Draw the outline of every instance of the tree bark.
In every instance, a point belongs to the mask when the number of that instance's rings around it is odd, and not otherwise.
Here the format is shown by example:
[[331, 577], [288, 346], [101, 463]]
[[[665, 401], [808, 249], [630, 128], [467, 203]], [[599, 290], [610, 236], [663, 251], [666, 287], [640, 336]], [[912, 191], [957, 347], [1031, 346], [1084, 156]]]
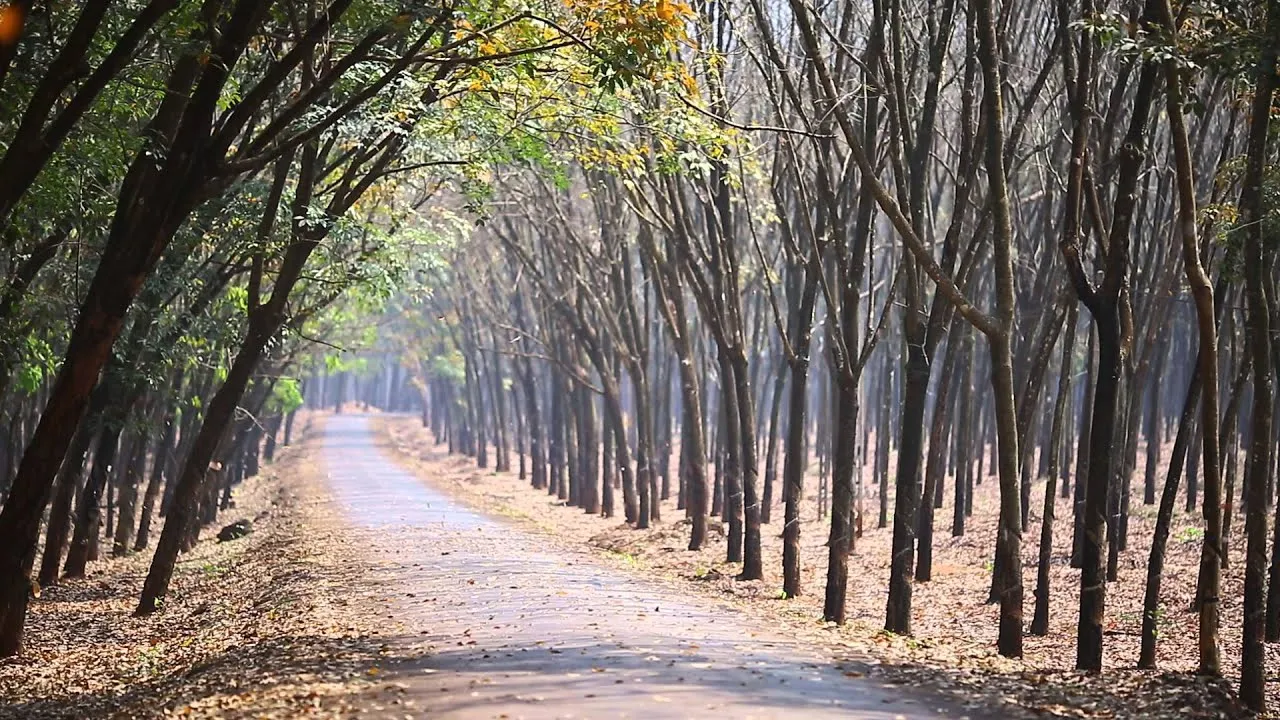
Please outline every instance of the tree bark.
[[[784, 364], [791, 376], [789, 384], [787, 426], [783, 464], [784, 525], [783, 530], [783, 594], [789, 598], [801, 595], [800, 550], [800, 506], [803, 499], [805, 439], [808, 426], [806, 418], [813, 310], [816, 301], [817, 279], [811, 270], [806, 272], [798, 303], [789, 321], [791, 357]], [[844, 623], [844, 591], [848, 567], [837, 558], [828, 562], [826, 609], [837, 611], [830, 614], [823, 612], [827, 620]], [[848, 534], [848, 529], [837, 526], [846, 520], [832, 517], [831, 540]], [[775, 397], [786, 378], [780, 374], [775, 390]], [[830, 553], [834, 555], [841, 550], [829, 541]], [[839, 597], [832, 597], [833, 591], [839, 591]], [[832, 578], [833, 573], [844, 576]]]
[[886, 610], [885, 630], [904, 635], [911, 635], [911, 611], [912, 581], [915, 545], [914, 533], [920, 497], [920, 467], [922, 463], [923, 425], [919, 420], [922, 416], [929, 386], [930, 365], [924, 349], [924, 327], [920, 325], [918, 336], [909, 337], [901, 427], [899, 431], [898, 466], [896, 480], [889, 588]]
[[[1194, 298], [1200, 348], [1198, 355], [1202, 378], [1202, 417], [1200, 425], [1203, 449], [1204, 500], [1202, 506], [1205, 525], [1198, 582], [1200, 673], [1217, 676], [1220, 672], [1220, 652], [1218, 635], [1221, 582], [1222, 512], [1219, 443], [1219, 388], [1216, 320], [1214, 290], [1200, 259], [1195, 177], [1183, 112], [1181, 68], [1177, 59], [1170, 58], [1164, 62], [1168, 119], [1174, 152], [1178, 207], [1178, 225], [1187, 280]], [[1158, 0], [1158, 10], [1165, 32], [1176, 42], [1178, 31], [1169, 0]]]
[[[135, 551], [146, 549], [150, 541], [150, 531], [156, 500], [170, 464], [176, 438], [178, 401], [176, 395], [174, 400], [170, 401], [166, 413], [163, 418], [164, 432], [154, 454], [152, 470], [144, 496], [139, 527], [134, 546]], [[181, 376], [173, 387], [181, 387]]]
[[1250, 476], [1246, 480], [1246, 554], [1243, 633], [1240, 697], [1246, 706], [1258, 713], [1264, 712], [1266, 673], [1263, 640], [1280, 640], [1280, 580], [1273, 564], [1269, 587], [1263, 588], [1267, 560], [1266, 533], [1266, 498], [1272, 449], [1268, 441], [1272, 431], [1274, 360], [1268, 346], [1271, 330], [1269, 316], [1273, 299], [1268, 297], [1268, 286], [1274, 291], [1274, 282], [1267, 271], [1272, 265], [1263, 248], [1261, 224], [1263, 213], [1262, 188], [1266, 167], [1269, 117], [1276, 80], [1277, 46], [1280, 41], [1280, 2], [1270, 0], [1267, 4], [1267, 29], [1258, 66], [1241, 200], [1245, 230], [1244, 255], [1247, 307], [1247, 345], [1253, 368], [1252, 440], [1250, 450]]
[[87, 452], [93, 440], [95, 419], [87, 417], [82, 420], [59, 473], [58, 488], [49, 517], [45, 545], [37, 582], [44, 588], [57, 584], [59, 568], [72, 525], [72, 502], [81, 479]]
[[[1050, 567], [1052, 560], [1052, 546], [1057, 474], [1055, 466], [1048, 473], [1045, 492], [1037, 568], [1037, 582], [1034, 594], [1036, 599], [1030, 633], [1039, 636], [1048, 635], [1050, 597]], [[1063, 420], [1064, 401], [1069, 389], [1078, 307], [1073, 304], [1069, 310], [1060, 363], [1057, 400], [1055, 404], [1054, 425], [1060, 428]]]
[[133, 440], [130, 455], [121, 469], [119, 516], [113, 540], [112, 555], [121, 558], [129, 553], [134, 536], [135, 524], [137, 517], [138, 488], [144, 471], [148, 444], [147, 436], [140, 431]]

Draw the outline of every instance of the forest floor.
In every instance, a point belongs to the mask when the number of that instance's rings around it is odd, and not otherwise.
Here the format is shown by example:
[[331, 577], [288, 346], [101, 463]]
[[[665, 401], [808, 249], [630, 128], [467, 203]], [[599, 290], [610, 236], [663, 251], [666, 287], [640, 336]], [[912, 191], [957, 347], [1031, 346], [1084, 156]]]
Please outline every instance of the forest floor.
[[[196, 549], [180, 557], [164, 608], [148, 618], [132, 617], [151, 552], [91, 563], [88, 578], [44, 589], [30, 607], [24, 653], [0, 662], [0, 718], [245, 718], [342, 717], [395, 702], [399, 689], [376, 674], [388, 651], [377, 593], [362, 582], [366, 569], [345, 540], [344, 527], [325, 498], [312, 432], [290, 447], [281, 449], [276, 461], [235, 490], [235, 507], [222, 512], [216, 527], [206, 528]], [[252, 520], [254, 531], [244, 538], [220, 544], [215, 538], [219, 527], [241, 519]]]
[[[235, 492], [235, 502], [193, 551], [181, 557], [164, 610], [144, 619], [131, 617], [151, 553], [91, 563], [89, 578], [48, 588], [32, 603], [24, 654], [0, 662], [0, 718], [159, 718], [414, 717], [414, 688], [403, 682], [407, 666], [419, 683], [433, 671], [419, 664], [444, 655], [420, 642], [406, 655], [405, 603], [403, 588], [386, 582], [406, 566], [392, 541], [389, 557], [378, 559], [361, 532], [394, 538], [394, 530], [357, 530], [334, 496], [318, 433], [304, 432], [301, 439]], [[1059, 522], [1053, 575], [1055, 612], [1048, 637], [1028, 637], [1022, 662], [994, 655], [995, 608], [986, 604], [995, 484], [982, 483], [965, 537], [950, 537], [950, 499], [939, 512], [933, 581], [914, 584], [914, 638], [881, 633], [890, 530], [874, 528], [874, 498], [868, 498], [869, 524], [850, 563], [850, 623], [842, 629], [819, 622], [826, 557], [824, 524], [816, 515], [816, 497], [806, 497], [803, 534], [804, 596], [780, 601], [780, 538], [765, 528], [765, 581], [737, 582], [735, 566], [722, 562], [723, 542], [695, 554], [684, 550], [689, 527], [672, 501], [662, 504], [666, 522], [639, 533], [618, 520], [589, 516], [529, 487], [514, 474], [479, 470], [465, 457], [448, 457], [412, 417], [374, 416], [384, 447], [429, 484], [477, 510], [511, 521], [512, 535], [567, 554], [588, 547], [602, 566], [671, 588], [666, 595], [738, 610], [743, 622], [830, 660], [829, 671], [866, 679], [866, 687], [903, 688], [902, 697], [940, 697], [939, 705], [981, 709], [997, 717], [1246, 718], [1229, 691], [1238, 671], [1241, 553], [1237, 522], [1231, 566], [1224, 579], [1224, 682], [1195, 678], [1195, 616], [1184, 609], [1190, 601], [1199, 549], [1198, 516], [1179, 512], [1171, 540], [1160, 648], [1161, 673], [1135, 671], [1141, 598], [1152, 510], [1135, 501], [1130, 546], [1120, 557], [1120, 580], [1109, 586], [1106, 670], [1100, 677], [1072, 672], [1077, 575], [1066, 563], [1070, 524]], [[1031, 609], [1039, 512], [1023, 537], [1028, 617]], [[239, 519], [253, 519], [255, 532], [231, 543], [215, 542], [216, 528]], [[443, 615], [432, 621], [436, 634], [452, 633]], [[454, 654], [475, 651], [473, 634]], [[464, 704], [485, 688], [482, 684], [457, 699]], [[1070, 505], [1059, 500], [1057, 516], [1070, 517]], [[481, 589], [468, 586], [450, 590], [462, 597]], [[1268, 647], [1268, 666], [1277, 667], [1276, 647]], [[1272, 682], [1268, 703], [1280, 703]]]
[[[1230, 567], [1224, 574], [1222, 649], [1225, 678], [1217, 681], [1196, 677], [1196, 615], [1187, 610], [1193, 594], [1200, 547], [1199, 515], [1177, 512], [1166, 563], [1157, 671], [1136, 671], [1146, 563], [1155, 508], [1142, 505], [1140, 488], [1133, 504], [1128, 549], [1119, 555], [1119, 580], [1108, 585], [1105, 670], [1100, 676], [1073, 671], [1079, 571], [1069, 568], [1070, 521], [1056, 523], [1052, 574], [1053, 601], [1049, 635], [1025, 638], [1025, 656], [1020, 662], [999, 657], [994, 650], [998, 608], [987, 603], [996, 513], [996, 484], [993, 479], [979, 485], [964, 537], [951, 537], [951, 497], [937, 513], [933, 580], [913, 585], [913, 638], [883, 633], [891, 528], [876, 529], [876, 497], [865, 499], [867, 523], [850, 562], [849, 623], [841, 628], [820, 621], [826, 565], [825, 522], [817, 517], [817, 496], [807, 491], [802, 518], [803, 596], [781, 601], [780, 507], [764, 533], [765, 580], [748, 582], [735, 581], [736, 565], [723, 562], [723, 541], [698, 552], [686, 551], [689, 527], [672, 499], [661, 504], [665, 521], [645, 533], [630, 528], [620, 520], [589, 516], [531, 487], [516, 474], [477, 469], [468, 457], [448, 456], [414, 417], [380, 416], [374, 421], [390, 449], [434, 486], [476, 508], [506, 517], [552, 538], [593, 547], [619, 567], [679, 584], [683, 589], [732, 603], [765, 627], [780, 627], [839, 661], [858, 663], [871, 675], [903, 686], [926, 687], [970, 703], [1026, 711], [1045, 717], [1118, 718], [1247, 718], [1231, 691], [1238, 679], [1243, 551], [1237, 519]], [[1043, 486], [1037, 484], [1032, 523], [1023, 536], [1025, 616], [1031, 618]], [[1268, 706], [1280, 704], [1280, 683], [1268, 684]], [[1280, 667], [1280, 647], [1268, 646], [1268, 667]], [[1058, 499], [1055, 516], [1070, 519], [1070, 501]]]

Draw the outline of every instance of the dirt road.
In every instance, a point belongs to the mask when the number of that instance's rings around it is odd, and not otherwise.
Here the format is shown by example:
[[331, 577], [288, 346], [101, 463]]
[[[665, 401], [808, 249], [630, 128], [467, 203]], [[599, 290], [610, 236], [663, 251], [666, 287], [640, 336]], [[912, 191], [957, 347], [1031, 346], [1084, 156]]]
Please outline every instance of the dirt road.
[[427, 652], [404, 652], [382, 672], [401, 689], [393, 704], [373, 708], [386, 717], [515, 718], [693, 717], [746, 718], [956, 718], [980, 716], [908, 689], [882, 685], [866, 677], [851, 676], [776, 631], [753, 626], [733, 609], [699, 598], [684, 597], [672, 589], [605, 565], [585, 551], [546, 548], [547, 540], [503, 520], [481, 516], [429, 487], [377, 449], [367, 417], [338, 415], [325, 422], [323, 457], [331, 493], [352, 526], [352, 542], [360, 543], [378, 569], [370, 580], [381, 594], [395, 598], [388, 609], [388, 635], [414, 636], [427, 643]]

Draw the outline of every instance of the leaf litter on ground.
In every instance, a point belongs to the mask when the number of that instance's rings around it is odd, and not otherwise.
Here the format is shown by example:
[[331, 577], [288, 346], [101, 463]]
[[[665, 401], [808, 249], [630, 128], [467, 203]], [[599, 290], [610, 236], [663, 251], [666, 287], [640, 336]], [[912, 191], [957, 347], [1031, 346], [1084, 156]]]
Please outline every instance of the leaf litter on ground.
[[[55, 718], [240, 718], [349, 717], [354, 710], [396, 701], [397, 687], [380, 681], [379, 669], [387, 660], [387, 643], [378, 636], [386, 628], [371, 604], [356, 593], [368, 571], [345, 543], [343, 528], [321, 501], [325, 492], [311, 431], [291, 447], [281, 448], [274, 463], [235, 489], [235, 507], [224, 512], [215, 528], [206, 528], [197, 547], [181, 556], [163, 610], [142, 619], [132, 615], [151, 556], [147, 551], [91, 563], [89, 577], [46, 588], [30, 607], [24, 652], [0, 663], [0, 718], [43, 720]], [[217, 542], [217, 526], [252, 519], [254, 532], [232, 542]]]
[[[1157, 672], [1136, 670], [1145, 572], [1155, 514], [1137, 498], [1133, 505], [1128, 549], [1120, 555], [1119, 580], [1108, 585], [1108, 629], [1102, 674], [1074, 671], [1079, 572], [1069, 566], [1072, 533], [1070, 500], [1058, 498], [1051, 572], [1051, 624], [1047, 637], [1025, 636], [1023, 660], [1001, 658], [994, 648], [999, 606], [986, 604], [998, 498], [994, 477], [977, 485], [965, 536], [950, 536], [951, 497], [936, 514], [933, 580], [913, 585], [913, 637], [883, 632], [891, 527], [876, 529], [876, 496], [865, 497], [863, 532], [850, 559], [846, 626], [821, 622], [827, 555], [827, 523], [817, 515], [816, 478], [809, 477], [801, 513], [802, 596], [781, 600], [781, 537], [766, 526], [763, 536], [764, 580], [737, 581], [738, 565], [724, 562], [723, 530], [713, 517], [710, 542], [701, 552], [686, 551], [689, 526], [673, 497], [661, 503], [663, 522], [638, 532], [620, 519], [590, 516], [520, 479], [517, 474], [478, 470], [469, 457], [447, 454], [415, 417], [376, 416], [373, 423], [384, 447], [431, 484], [470, 505], [538, 533], [548, 546], [595, 547], [603, 563], [725, 603], [770, 628], [778, 624], [848, 671], [915, 687], [927, 687], [976, 708], [996, 709], [1009, 717], [1130, 718], [1135, 720], [1251, 718], [1232, 692], [1238, 681], [1243, 574], [1243, 541], [1233, 537], [1231, 564], [1223, 573], [1222, 632], [1223, 679], [1197, 676], [1197, 615], [1189, 611], [1201, 551], [1195, 535], [1200, 513], [1176, 513], [1166, 560]], [[1024, 617], [1031, 619], [1040, 521], [1037, 511], [1023, 537]], [[1280, 683], [1268, 682], [1268, 706], [1280, 708]], [[1267, 665], [1280, 668], [1280, 645], [1267, 645]], [[1043, 483], [1034, 486], [1036, 509], [1043, 498]], [[868, 483], [865, 492], [878, 493], [878, 487]]]

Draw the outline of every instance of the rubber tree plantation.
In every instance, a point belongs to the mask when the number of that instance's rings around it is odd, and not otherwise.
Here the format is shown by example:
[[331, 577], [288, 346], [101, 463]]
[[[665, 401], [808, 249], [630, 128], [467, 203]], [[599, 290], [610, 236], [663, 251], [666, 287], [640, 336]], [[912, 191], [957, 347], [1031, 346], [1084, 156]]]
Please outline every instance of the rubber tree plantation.
[[[91, 716], [199, 709], [193, 683], [234, 627], [194, 619], [221, 606], [245, 628], [302, 568], [342, 573], [292, 587], [288, 600], [344, 609], [354, 654], [369, 596], [420, 598], [421, 589], [375, 575], [358, 542], [351, 508], [320, 524], [315, 507], [345, 507], [329, 428], [369, 427], [382, 458], [465, 505], [535, 520], [546, 542], [518, 523], [496, 525], [511, 553], [602, 553], [637, 593], [662, 580], [693, 604], [729, 594], [752, 611], [714, 610], [742, 628], [791, 628], [859, 693], [865, 666], [894, 680], [903, 698], [969, 696], [968, 710], [1118, 717], [1254, 717], [1275, 709], [1280, 689], [1272, 675], [1280, 634], [1280, 300], [1280, 0], [834, 0], [458, 0], [101, 0], [79, 3], [0, 0], [0, 696], [14, 692], [16, 717]], [[278, 676], [285, 655], [263, 654], [213, 684], [223, 689]], [[806, 714], [763, 680], [736, 701]], [[365, 687], [384, 670], [354, 662], [328, 688]], [[599, 625], [625, 630], [630, 617], [599, 595]], [[404, 706], [450, 717], [407, 679]], [[262, 693], [246, 690], [226, 717], [266, 712]], [[432, 552], [448, 533], [421, 528], [404, 552]], [[550, 697], [543, 711], [610, 714]], [[355, 690], [333, 712], [375, 708]], [[102, 691], [71, 688], [77, 673], [98, 677]]]

